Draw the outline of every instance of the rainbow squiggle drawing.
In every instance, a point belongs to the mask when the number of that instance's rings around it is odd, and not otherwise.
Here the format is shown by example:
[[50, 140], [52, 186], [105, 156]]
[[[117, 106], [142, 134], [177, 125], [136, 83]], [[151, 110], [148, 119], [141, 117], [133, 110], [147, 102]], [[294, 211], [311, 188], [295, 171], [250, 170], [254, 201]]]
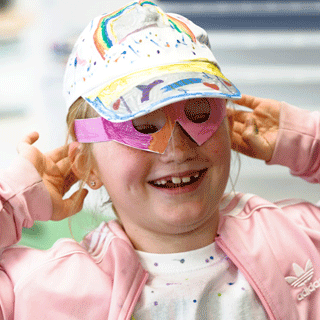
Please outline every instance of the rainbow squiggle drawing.
[[196, 40], [195, 36], [188, 26], [180, 20], [179, 20], [174, 17], [167, 14], [168, 19], [171, 24], [175, 29], [181, 33], [183, 33], [187, 35], [193, 42], [196, 42]]
[[[123, 39], [118, 39], [118, 38], [114, 31], [114, 25], [117, 21], [124, 14], [136, 9], [135, 5], [138, 3], [142, 6], [154, 6], [158, 8], [156, 4], [149, 1], [138, 1], [140, 2], [135, 2], [128, 6], [122, 8], [108, 15], [102, 16], [94, 33], [93, 39], [96, 47], [103, 60], [105, 60], [105, 55], [108, 50], [116, 43], [121, 41]], [[186, 34], [193, 42], [197, 42], [195, 36], [186, 23], [178, 19], [173, 16], [165, 14], [159, 9], [158, 9], [159, 13], [163, 16], [166, 21], [167, 18], [167, 24], [178, 31], [178, 32]]]

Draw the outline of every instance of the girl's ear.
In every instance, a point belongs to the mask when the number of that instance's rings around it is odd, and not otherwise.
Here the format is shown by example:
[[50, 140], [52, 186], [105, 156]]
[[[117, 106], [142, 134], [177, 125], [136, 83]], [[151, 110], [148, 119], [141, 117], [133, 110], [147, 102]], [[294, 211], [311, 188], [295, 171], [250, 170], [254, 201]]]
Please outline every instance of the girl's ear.
[[78, 142], [72, 142], [69, 146], [68, 156], [71, 163], [71, 169], [78, 179], [84, 181], [92, 189], [99, 189], [103, 184], [99, 178], [98, 171], [93, 162], [89, 164], [88, 155], [85, 155], [82, 151], [82, 145]]

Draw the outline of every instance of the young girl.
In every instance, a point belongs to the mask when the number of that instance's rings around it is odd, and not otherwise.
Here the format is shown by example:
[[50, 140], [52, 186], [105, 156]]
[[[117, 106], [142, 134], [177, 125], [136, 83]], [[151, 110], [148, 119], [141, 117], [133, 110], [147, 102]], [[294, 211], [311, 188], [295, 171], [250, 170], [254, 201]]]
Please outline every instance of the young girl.
[[[37, 133], [30, 133], [18, 146], [19, 157], [8, 170], [1, 172], [0, 193], [0, 241], [2, 249], [0, 261], [0, 319], [69, 319], [286, 319], [318, 319], [320, 315], [320, 209], [312, 204], [294, 200], [271, 203], [252, 194], [224, 194], [229, 174], [231, 148], [271, 164], [280, 164], [291, 168], [291, 173], [312, 182], [319, 182], [319, 114], [307, 112], [280, 102], [246, 96], [235, 102], [253, 110], [246, 112], [226, 109], [226, 100], [240, 99], [239, 91], [223, 76], [211, 51], [205, 31], [181, 16], [165, 14], [160, 8], [147, 0], [130, 4], [116, 12], [95, 18], [81, 35], [68, 62], [65, 85], [68, 114], [67, 120], [73, 143], [44, 155], [32, 144], [39, 138]], [[20, 239], [22, 227], [31, 227], [35, 220], [61, 220], [80, 211], [87, 192], [82, 187], [68, 199], [62, 197], [78, 179], [93, 189], [106, 187], [118, 220], [103, 223], [79, 244], [70, 239], [61, 239], [47, 252], [14, 245]]]

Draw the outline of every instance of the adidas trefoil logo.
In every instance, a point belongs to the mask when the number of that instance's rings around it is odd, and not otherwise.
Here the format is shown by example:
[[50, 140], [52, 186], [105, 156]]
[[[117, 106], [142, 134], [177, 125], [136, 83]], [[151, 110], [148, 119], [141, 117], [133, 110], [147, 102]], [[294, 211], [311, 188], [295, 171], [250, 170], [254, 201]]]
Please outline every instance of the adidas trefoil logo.
[[300, 301], [304, 299], [320, 287], [320, 278], [313, 283], [310, 283], [309, 286], [306, 285], [312, 278], [314, 274], [314, 270], [312, 262], [308, 260], [304, 269], [295, 263], [293, 263], [293, 269], [296, 276], [291, 276], [285, 277], [285, 279], [291, 286], [296, 287], [301, 287], [305, 286], [303, 290], [297, 295], [297, 299]]
[[290, 276], [285, 278], [286, 281], [294, 287], [300, 287], [305, 285], [305, 283], [311, 280], [314, 272], [312, 263], [309, 259], [306, 264], [305, 270], [295, 263], [293, 263], [293, 269], [296, 275], [296, 277]]

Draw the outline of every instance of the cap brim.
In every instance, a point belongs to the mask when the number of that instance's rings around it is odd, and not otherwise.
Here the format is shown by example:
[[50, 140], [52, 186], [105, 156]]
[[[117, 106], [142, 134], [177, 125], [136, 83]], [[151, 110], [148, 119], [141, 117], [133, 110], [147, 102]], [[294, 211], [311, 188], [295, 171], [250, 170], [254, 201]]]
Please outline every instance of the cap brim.
[[99, 89], [93, 90], [81, 96], [102, 116], [109, 121], [116, 122], [121, 122], [130, 120], [144, 115], [167, 105], [175, 102], [192, 98], [204, 97], [213, 98], [238, 99], [242, 96], [238, 89], [224, 76], [216, 65], [207, 61], [191, 61], [170, 65], [160, 66], [135, 72], [102, 85]]

